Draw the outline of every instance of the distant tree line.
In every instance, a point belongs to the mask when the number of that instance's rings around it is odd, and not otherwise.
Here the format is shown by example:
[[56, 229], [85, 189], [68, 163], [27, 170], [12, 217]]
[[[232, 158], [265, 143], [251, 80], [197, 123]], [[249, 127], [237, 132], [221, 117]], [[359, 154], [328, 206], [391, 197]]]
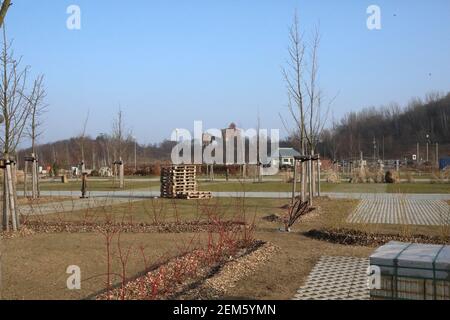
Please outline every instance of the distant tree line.
[[318, 150], [330, 159], [358, 159], [362, 151], [365, 159], [370, 159], [374, 156], [378, 159], [402, 159], [416, 153], [418, 142], [420, 146], [420, 158], [424, 157], [426, 143], [433, 144], [433, 148], [430, 147], [430, 154], [434, 154], [434, 144], [439, 142], [441, 155], [449, 155], [450, 149], [450, 94], [444, 95], [433, 93], [426, 96], [424, 100], [416, 98], [403, 108], [394, 103], [377, 108], [373, 107], [367, 108], [357, 112], [350, 112], [338, 122], [334, 122], [330, 127], [323, 132]]
[[[111, 167], [112, 163], [118, 159], [118, 146], [120, 145], [122, 157], [126, 165], [134, 166], [135, 146], [135, 141], [129, 137], [125, 139], [119, 144], [115, 138], [109, 134], [102, 134], [94, 138], [87, 136], [83, 138], [84, 160], [86, 167], [90, 169], [98, 169], [102, 167]], [[72, 166], [77, 166], [82, 160], [81, 145], [78, 137], [77, 137], [37, 146], [37, 153], [39, 157], [41, 165], [68, 169]], [[144, 145], [136, 143], [136, 148], [137, 162], [139, 165], [149, 163], [153, 161], [160, 161], [169, 160], [174, 143], [170, 141], [164, 141], [160, 143]], [[19, 151], [18, 156], [21, 165], [23, 165], [23, 157], [31, 152], [28, 148]]]
[[[366, 159], [372, 159], [375, 153], [376, 159], [402, 159], [416, 153], [417, 143], [420, 144], [421, 158], [425, 157], [425, 145], [427, 141], [431, 144], [439, 143], [440, 155], [450, 155], [450, 93], [446, 95], [430, 94], [423, 99], [415, 98], [407, 106], [403, 107], [393, 103], [379, 108], [372, 107], [356, 112], [350, 112], [339, 121], [335, 121], [322, 132], [320, 141], [317, 146], [317, 151], [326, 158], [339, 160], [346, 159], [359, 159], [361, 151]], [[116, 160], [119, 152], [127, 165], [134, 165], [134, 154], [135, 142], [130, 134], [120, 137], [113, 134], [102, 134], [95, 138], [89, 137], [83, 137], [84, 158], [87, 167], [97, 169], [103, 166], [110, 166], [112, 162]], [[37, 146], [37, 151], [41, 164], [48, 166], [56, 165], [61, 168], [67, 168], [77, 165], [82, 159], [80, 136], [69, 139]], [[160, 143], [143, 145], [136, 144], [137, 161], [139, 165], [151, 163], [157, 161], [169, 161], [174, 142], [167, 140]], [[280, 147], [293, 147], [297, 149], [299, 139], [295, 136], [286, 138], [280, 142]], [[32, 151], [28, 149], [19, 151], [19, 160]], [[430, 159], [434, 154], [434, 146], [430, 146]]]

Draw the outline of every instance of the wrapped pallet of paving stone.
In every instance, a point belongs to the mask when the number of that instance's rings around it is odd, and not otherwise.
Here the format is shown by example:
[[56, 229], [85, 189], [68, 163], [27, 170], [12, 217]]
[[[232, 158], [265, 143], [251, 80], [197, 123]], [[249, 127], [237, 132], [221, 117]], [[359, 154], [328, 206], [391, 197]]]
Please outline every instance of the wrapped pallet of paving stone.
[[418, 244], [395, 242], [390, 242], [376, 250], [370, 258], [370, 265], [379, 267], [381, 275], [380, 288], [370, 290], [371, 299], [396, 300], [450, 300], [450, 246], [440, 245]]

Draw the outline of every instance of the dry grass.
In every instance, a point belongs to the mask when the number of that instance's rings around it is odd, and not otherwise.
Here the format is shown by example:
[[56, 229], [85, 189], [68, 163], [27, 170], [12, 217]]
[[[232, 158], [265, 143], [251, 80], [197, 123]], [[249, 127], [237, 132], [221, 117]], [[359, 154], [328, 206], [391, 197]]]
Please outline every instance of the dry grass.
[[[107, 265], [105, 239], [99, 234], [68, 234], [37, 234], [24, 238], [17, 238], [10, 240], [3, 240], [2, 267], [2, 299], [85, 299], [97, 293], [106, 287], [106, 277]], [[127, 266], [127, 273], [130, 277], [135, 276], [147, 268], [141, 254], [140, 246], [144, 247], [145, 256], [149, 263], [158, 263], [179, 253], [176, 244], [188, 242], [193, 238], [195, 234], [122, 234], [121, 239], [121, 244], [124, 248], [133, 247]], [[68, 275], [65, 271], [69, 265], [76, 265], [81, 268], [82, 278], [82, 289], [73, 291], [67, 289], [66, 282]], [[121, 273], [121, 269], [116, 242], [113, 240], [113, 247], [111, 251], [114, 256], [111, 266], [112, 272]], [[112, 282], [118, 284], [121, 280], [116, 276]]]

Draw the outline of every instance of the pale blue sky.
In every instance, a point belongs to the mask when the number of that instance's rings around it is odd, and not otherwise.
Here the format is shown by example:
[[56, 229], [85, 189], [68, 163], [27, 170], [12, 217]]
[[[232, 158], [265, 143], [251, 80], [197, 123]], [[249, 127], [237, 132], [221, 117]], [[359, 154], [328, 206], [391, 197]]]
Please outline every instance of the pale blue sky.
[[[80, 133], [84, 115], [90, 110], [88, 132], [92, 135], [110, 131], [113, 115], [121, 104], [128, 123], [141, 143], [156, 142], [169, 137], [172, 130], [177, 127], [192, 129], [194, 120], [203, 120], [206, 128], [223, 127], [232, 121], [245, 128], [255, 127], [258, 107], [264, 128], [283, 128], [278, 114], [286, 111], [286, 93], [280, 70], [287, 56], [288, 30], [294, 11], [298, 10], [302, 29], [308, 34], [319, 21], [322, 35], [320, 54], [320, 83], [329, 97], [340, 94], [332, 106], [335, 117], [366, 106], [385, 104], [394, 101], [404, 104], [412, 97], [421, 96], [431, 91], [450, 91], [450, 0], [415, 1], [407, 0], [366, 1], [232, 0], [174, 1], [133, 0], [121, 2], [110, 0], [15, 0], [6, 20], [9, 37], [14, 39], [15, 54], [23, 56], [23, 63], [31, 66], [34, 72], [45, 74], [50, 110], [46, 117], [46, 132], [41, 142], [65, 138]], [[82, 12], [82, 30], [70, 32], [66, 27], [66, 8], [71, 4], [80, 5]], [[380, 5], [382, 12], [382, 31], [369, 31], [366, 27], [366, 8], [372, 4]]]

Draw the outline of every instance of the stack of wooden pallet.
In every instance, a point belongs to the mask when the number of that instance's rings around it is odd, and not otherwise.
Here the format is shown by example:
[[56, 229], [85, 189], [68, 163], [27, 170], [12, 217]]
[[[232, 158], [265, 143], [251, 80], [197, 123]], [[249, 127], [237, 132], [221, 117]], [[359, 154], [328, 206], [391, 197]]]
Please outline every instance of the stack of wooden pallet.
[[161, 197], [164, 198], [196, 199], [207, 199], [212, 197], [211, 192], [204, 192], [198, 191], [196, 176], [196, 165], [172, 165], [170, 166], [165, 166], [161, 168]]

